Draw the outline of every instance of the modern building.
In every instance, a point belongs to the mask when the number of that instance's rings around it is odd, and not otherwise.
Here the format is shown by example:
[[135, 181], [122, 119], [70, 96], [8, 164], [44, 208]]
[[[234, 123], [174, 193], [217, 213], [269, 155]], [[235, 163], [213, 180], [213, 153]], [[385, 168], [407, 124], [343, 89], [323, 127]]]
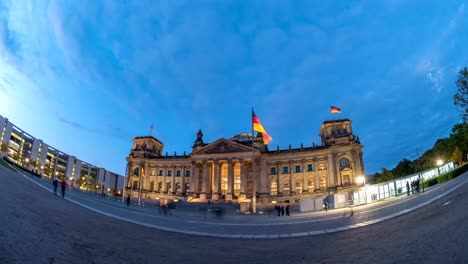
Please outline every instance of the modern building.
[[5, 156], [10, 160], [23, 167], [46, 178], [58, 178], [61, 180], [65, 179], [71, 187], [78, 188], [89, 191], [102, 192], [117, 192], [122, 190], [125, 181], [123, 176], [85, 162], [48, 145], [41, 140], [34, 137], [21, 129], [2, 116], [0, 116], [0, 132], [1, 156]]
[[263, 143], [262, 133], [258, 133], [252, 145], [252, 134], [240, 134], [228, 139], [222, 138], [210, 143], [204, 142], [201, 129], [198, 133], [190, 154], [176, 155], [163, 154], [164, 144], [152, 136], [135, 137], [133, 141], [133, 146], [127, 159], [127, 174], [126, 191], [135, 197], [151, 199], [183, 199], [187, 201], [242, 202], [265, 203], [278, 202], [295, 202], [304, 197], [322, 196], [342, 192], [350, 192], [357, 187], [356, 178], [364, 173], [362, 146], [358, 137], [354, 136], [350, 119], [323, 121], [320, 131], [321, 144], [306, 147], [301, 144], [300, 148], [279, 149], [270, 150]]

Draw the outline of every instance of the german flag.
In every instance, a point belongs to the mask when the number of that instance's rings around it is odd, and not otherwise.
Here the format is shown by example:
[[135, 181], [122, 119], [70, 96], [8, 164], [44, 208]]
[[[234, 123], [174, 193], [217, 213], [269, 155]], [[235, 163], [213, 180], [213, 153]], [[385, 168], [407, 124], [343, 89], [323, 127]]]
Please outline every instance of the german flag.
[[263, 138], [264, 142], [265, 145], [270, 143], [272, 141], [272, 137], [267, 133], [260, 121], [257, 117], [252, 108], [252, 116], [253, 130], [258, 132], [262, 133]]
[[341, 113], [341, 109], [334, 106], [330, 106], [330, 109], [331, 113]]

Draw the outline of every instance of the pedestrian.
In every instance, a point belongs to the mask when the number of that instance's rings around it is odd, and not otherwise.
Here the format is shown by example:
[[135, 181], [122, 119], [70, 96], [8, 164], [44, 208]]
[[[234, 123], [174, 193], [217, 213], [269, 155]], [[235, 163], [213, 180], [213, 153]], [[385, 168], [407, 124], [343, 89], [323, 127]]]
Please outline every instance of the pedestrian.
[[324, 208], [327, 213], [328, 210], [328, 203], [326, 200], [323, 205]]
[[61, 186], [62, 196], [64, 199], [65, 193], [65, 192], [67, 185], [66, 181], [65, 179], [61, 181]]
[[286, 216], [290, 216], [290, 207], [288, 204], [286, 207]]
[[281, 206], [281, 215], [284, 216], [285, 214], [285, 210], [284, 206]]
[[408, 180], [406, 183], [407, 195], [408, 197], [410, 194], [410, 188]]
[[53, 185], [53, 190], [55, 195], [57, 195], [58, 182], [59, 181], [55, 178], [52, 183]]
[[126, 201], [127, 206], [129, 206], [131, 201], [130, 197], [128, 194]]
[[281, 209], [279, 205], [278, 205], [276, 209], [277, 211], [277, 216], [280, 216], [281, 214]]
[[275, 203], [274, 210], [277, 214], [278, 208], [278, 207]]

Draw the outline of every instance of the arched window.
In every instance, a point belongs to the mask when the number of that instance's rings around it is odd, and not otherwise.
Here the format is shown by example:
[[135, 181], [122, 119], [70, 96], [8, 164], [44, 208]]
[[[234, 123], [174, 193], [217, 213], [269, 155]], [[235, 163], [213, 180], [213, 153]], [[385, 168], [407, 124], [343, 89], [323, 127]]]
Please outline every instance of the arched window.
[[339, 164], [341, 168], [346, 167], [350, 167], [350, 163], [348, 159], [346, 158], [342, 158], [339, 160]]

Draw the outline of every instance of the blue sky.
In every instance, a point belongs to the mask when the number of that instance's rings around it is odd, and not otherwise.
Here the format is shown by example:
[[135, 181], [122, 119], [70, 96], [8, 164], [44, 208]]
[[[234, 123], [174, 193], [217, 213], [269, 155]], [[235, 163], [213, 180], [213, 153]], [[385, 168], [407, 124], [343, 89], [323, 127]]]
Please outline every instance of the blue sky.
[[417, 151], [423, 152], [432, 146], [436, 139], [448, 136], [452, 126], [460, 120], [452, 101], [456, 88], [454, 84], [458, 70], [468, 64], [468, 7], [465, 1], [414, 0], [350, 1], [175, 1], [136, 0], [130, 1], [32, 1], [0, 1], [0, 113], [34, 136], [63, 151], [98, 166], [123, 174], [133, 137], [149, 134], [150, 124], [154, 124], [154, 135], [162, 141], [170, 154], [190, 152], [198, 130], [203, 129], [205, 141], [209, 142], [251, 130], [251, 105], [273, 139], [270, 148], [319, 144], [318, 133], [322, 122], [330, 118], [329, 105], [341, 107], [343, 113], [334, 118], [351, 118], [355, 134], [359, 136], [363, 146], [366, 173], [374, 173], [384, 167], [391, 169], [403, 158], [414, 158]]

